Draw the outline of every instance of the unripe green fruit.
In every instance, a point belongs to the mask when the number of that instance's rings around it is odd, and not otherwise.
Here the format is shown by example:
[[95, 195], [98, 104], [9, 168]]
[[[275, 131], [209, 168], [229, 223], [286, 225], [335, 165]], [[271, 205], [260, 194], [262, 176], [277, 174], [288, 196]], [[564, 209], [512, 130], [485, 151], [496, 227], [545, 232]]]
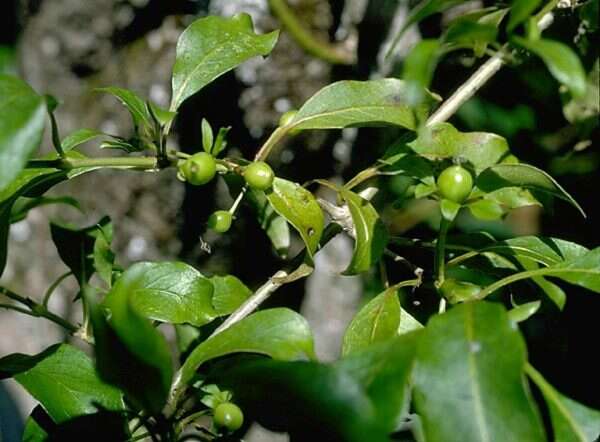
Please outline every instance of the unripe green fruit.
[[457, 203], [462, 203], [468, 196], [471, 192], [473, 185], [473, 179], [469, 171], [462, 167], [457, 165], [446, 168], [439, 176], [437, 182], [439, 192], [442, 197]]
[[291, 122], [297, 113], [297, 110], [292, 110], [285, 112], [280, 118], [279, 122], [279, 126], [282, 127], [286, 126], [291, 123]]
[[237, 431], [243, 424], [244, 419], [241, 409], [236, 405], [229, 402], [224, 402], [217, 406], [214, 411], [214, 422], [216, 426], [223, 427], [231, 431]]
[[274, 173], [270, 166], [266, 163], [261, 161], [256, 161], [247, 166], [244, 172], [244, 177], [247, 183], [252, 189], [264, 191], [271, 187], [274, 179]]
[[201, 152], [195, 154], [183, 162], [179, 169], [180, 173], [184, 177], [186, 181], [193, 185], [204, 185], [213, 179], [216, 173], [216, 163], [214, 158], [209, 154], [205, 152]]
[[208, 227], [213, 230], [219, 233], [223, 233], [227, 232], [230, 228], [232, 223], [232, 215], [229, 211], [220, 210], [211, 214], [208, 220]]

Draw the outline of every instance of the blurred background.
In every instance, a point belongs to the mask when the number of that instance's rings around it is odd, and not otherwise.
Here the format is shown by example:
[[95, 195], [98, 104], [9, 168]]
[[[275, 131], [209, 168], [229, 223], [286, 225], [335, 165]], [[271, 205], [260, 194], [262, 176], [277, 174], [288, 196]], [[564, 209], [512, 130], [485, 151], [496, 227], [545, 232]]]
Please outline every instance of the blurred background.
[[[52, 94], [62, 102], [56, 113], [62, 135], [84, 126], [128, 137], [133, 132], [128, 114], [114, 98], [94, 92], [94, 88], [112, 85], [129, 88], [165, 107], [170, 99], [170, 78], [176, 41], [181, 31], [194, 19], [209, 14], [229, 16], [241, 11], [251, 14], [259, 33], [282, 27], [271, 0], [3, 0], [0, 33], [0, 71], [19, 74], [39, 92]], [[11, 228], [8, 265], [1, 284], [38, 299], [55, 279], [66, 271], [49, 236], [49, 219], [86, 226], [109, 214], [115, 225], [115, 249], [121, 265], [143, 260], [184, 260], [207, 274], [233, 273], [253, 289], [284, 265], [250, 211], [243, 207], [230, 233], [219, 236], [206, 231], [205, 221], [216, 208], [228, 208], [232, 200], [222, 179], [195, 189], [176, 180], [174, 172], [149, 173], [102, 171], [59, 185], [52, 194], [75, 196], [80, 202], [84, 212], [63, 206], [39, 208]], [[207, 118], [213, 127], [231, 126], [228, 154], [251, 158], [285, 111], [298, 107], [321, 87], [337, 80], [399, 76], [404, 56], [420, 38], [437, 37], [452, 17], [494, 3], [472, 0], [427, 19], [404, 36], [390, 58], [383, 59], [390, 42], [415, 2], [391, 0], [287, 0], [287, 4], [315, 39], [334, 46], [345, 59], [336, 65], [307, 54], [285, 30], [269, 58], [254, 59], [214, 82], [183, 105], [169, 145], [190, 153], [201, 149], [200, 119]], [[532, 207], [514, 211], [504, 221], [483, 224], [465, 215], [458, 219], [458, 229], [465, 231], [487, 230], [498, 238], [529, 234], [556, 236], [592, 247], [600, 245], [599, 216], [598, 82], [596, 62], [595, 92], [585, 114], [564, 108], [558, 85], [539, 60], [523, 58], [519, 67], [506, 66], [450, 120], [460, 129], [490, 131], [506, 137], [515, 156], [550, 172], [587, 211], [587, 220], [562, 201], [544, 212]], [[564, 313], [545, 300], [540, 314], [523, 324], [533, 363], [564, 393], [592, 407], [600, 408], [600, 384], [598, 358], [600, 296], [566, 285], [568, 299]], [[340, 235], [318, 255], [316, 271], [310, 278], [285, 286], [268, 302], [300, 309], [315, 330], [318, 355], [325, 361], [337, 358], [343, 331], [358, 307], [381, 288], [378, 272], [362, 277], [340, 277], [352, 253], [352, 240]], [[401, 133], [392, 129], [348, 129], [341, 131], [306, 132], [287, 140], [272, 159], [277, 175], [300, 182], [319, 177], [341, 182], [373, 163]], [[381, 189], [375, 200], [392, 234], [410, 237], [435, 238], [437, 205], [427, 201], [408, 203], [402, 198], [409, 183], [401, 178], [382, 178], [376, 183]], [[52, 323], [0, 310], [0, 357], [12, 352], [35, 353], [64, 337]], [[578, 16], [565, 8], [545, 34], [571, 45], [581, 53], [586, 71], [590, 71], [598, 57], [598, 20], [582, 30]], [[34, 403], [9, 381], [0, 383], [0, 442], [19, 441], [22, 424]], [[436, 70], [432, 90], [446, 98], [481, 64], [471, 53], [458, 51], [444, 58]], [[52, 298], [51, 309], [75, 316], [76, 282], [67, 280]], [[407, 293], [411, 312], [420, 318], [429, 313], [436, 300], [434, 293], [418, 299]], [[272, 435], [253, 427], [247, 441], [286, 441], [285, 435]], [[430, 257], [401, 251], [421, 267], [430, 267]], [[107, 155], [92, 143], [83, 150], [94, 155]], [[400, 280], [403, 269], [389, 268], [390, 279]], [[49, 150], [48, 136], [42, 149]], [[384, 207], [382, 201], [395, 201]]]

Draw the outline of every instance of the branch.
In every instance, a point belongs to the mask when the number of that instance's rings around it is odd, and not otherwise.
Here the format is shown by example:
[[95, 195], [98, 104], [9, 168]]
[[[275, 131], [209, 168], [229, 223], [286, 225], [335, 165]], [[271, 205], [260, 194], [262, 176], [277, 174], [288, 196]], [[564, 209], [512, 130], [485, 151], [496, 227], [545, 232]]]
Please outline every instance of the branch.
[[69, 170], [84, 167], [99, 167], [122, 168], [148, 170], [155, 170], [159, 168], [157, 157], [133, 157], [125, 156], [123, 157], [110, 157], [88, 158], [67, 158], [52, 160], [30, 160], [27, 165], [27, 168], [53, 168], [65, 170]]

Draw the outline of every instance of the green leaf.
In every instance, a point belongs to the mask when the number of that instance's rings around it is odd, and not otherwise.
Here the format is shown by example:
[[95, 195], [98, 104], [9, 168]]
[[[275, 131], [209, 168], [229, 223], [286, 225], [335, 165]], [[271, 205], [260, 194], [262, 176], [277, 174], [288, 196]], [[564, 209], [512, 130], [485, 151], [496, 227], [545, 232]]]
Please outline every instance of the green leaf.
[[44, 428], [54, 423], [41, 406], [37, 405], [25, 422], [25, 426], [23, 431], [22, 442], [46, 442], [48, 439], [48, 433]]
[[143, 262], [135, 264], [126, 270], [117, 281], [105, 301], [109, 303], [115, 298], [123, 298], [128, 300], [129, 306], [139, 314], [150, 319], [175, 324], [188, 323], [192, 325], [199, 326], [209, 323], [217, 317], [217, 313], [213, 307], [212, 301], [213, 295], [213, 284], [197, 270], [189, 265], [181, 262], [163, 262], [159, 263]]
[[285, 218], [279, 215], [270, 204], [264, 192], [248, 189], [246, 195], [246, 199], [255, 211], [258, 222], [269, 238], [277, 253], [283, 257], [286, 257], [290, 246], [290, 233], [289, 226]]
[[356, 315], [350, 323], [343, 338], [342, 351], [343, 356], [360, 351], [374, 343], [387, 340], [398, 335], [401, 317], [401, 309], [396, 287], [393, 287], [378, 295], [367, 303]]
[[424, 39], [417, 43], [409, 53], [404, 61], [403, 72], [402, 78], [406, 82], [408, 103], [412, 106], [421, 104], [427, 94], [426, 90], [430, 85], [439, 55], [439, 49], [440, 45], [437, 39]]
[[114, 96], [127, 108], [130, 113], [136, 128], [141, 127], [152, 125], [152, 118], [149, 112], [145, 101], [135, 93], [132, 91], [127, 89], [116, 87], [97, 88], [96, 91], [107, 93]]
[[540, 269], [541, 274], [545, 276], [554, 276], [573, 284], [581, 286], [597, 293], [600, 293], [600, 246], [577, 258], [560, 263], [544, 269]]
[[405, 81], [389, 78], [385, 79], [362, 81], [340, 81], [329, 85], [322, 89], [310, 98], [297, 112], [289, 124], [285, 126], [286, 130], [319, 129], [337, 129], [346, 127], [395, 125], [415, 130], [417, 124], [415, 113], [423, 119], [427, 115], [430, 105], [435, 99], [432, 94], [427, 93], [427, 104], [416, 108], [410, 107], [410, 95], [408, 86]]
[[600, 435], [600, 411], [589, 408], [573, 400], [566, 397], [560, 393], [549, 384], [538, 371], [528, 364], [526, 370], [529, 376], [541, 391], [548, 406], [553, 429], [555, 442], [588, 442], [597, 440]]
[[41, 206], [57, 204], [63, 204], [74, 208], [82, 212], [82, 209], [79, 203], [75, 198], [65, 196], [63, 197], [35, 197], [31, 198], [25, 197], [18, 197], [12, 207], [10, 213], [10, 223], [13, 224], [26, 218], [30, 210]]
[[96, 223], [88, 227], [82, 228], [77, 228], [51, 223], [50, 228], [52, 239], [62, 260], [72, 272], [81, 286], [88, 282], [95, 271], [94, 262], [94, 249], [98, 236], [102, 236], [102, 229], [110, 223], [109, 217], [104, 217]]
[[212, 128], [207, 120], [203, 118], [201, 123], [202, 133], [202, 143], [204, 151], [210, 154], [212, 150], [213, 142], [214, 137]]
[[541, 0], [513, 0], [511, 4], [510, 13], [508, 22], [507, 26], [507, 30], [510, 34], [517, 26], [527, 20], [536, 9], [537, 9], [541, 2]]
[[18, 78], [0, 73], [0, 191], [4, 190], [19, 174], [25, 166], [29, 158], [39, 146], [44, 129], [45, 117], [46, 110], [44, 100], [28, 85]]
[[519, 305], [514, 307], [508, 311], [508, 315], [511, 321], [518, 322], [522, 322], [528, 319], [536, 313], [539, 309], [541, 305], [541, 301], [534, 301]]
[[495, 41], [497, 36], [498, 30], [497, 26], [490, 24], [486, 24], [478, 22], [468, 21], [459, 21], [450, 27], [444, 34], [444, 41], [447, 43], [451, 43], [459, 46], [465, 46], [474, 47], [481, 46], [485, 47], [487, 44]]
[[217, 381], [233, 391], [235, 400], [246, 410], [252, 413], [250, 417], [269, 429], [288, 432], [294, 440], [310, 440], [314, 438], [325, 441], [364, 442], [366, 434], [370, 442], [382, 442], [390, 440], [376, 418], [373, 405], [358, 382], [344, 371], [332, 366], [310, 362], [287, 362], [268, 360], [250, 360], [236, 363], [232, 368], [217, 374]]
[[124, 410], [124, 404], [121, 392], [115, 388], [102, 382], [96, 373], [92, 360], [83, 352], [67, 344], [57, 344], [36, 355], [13, 354], [0, 359], [0, 378], [12, 377], [28, 391], [45, 409], [55, 422], [61, 423], [82, 415], [90, 414], [102, 409], [113, 411], [119, 411]]
[[221, 316], [231, 314], [251, 296], [252, 292], [247, 286], [234, 276], [230, 275], [224, 276], [214, 276], [210, 278], [210, 282], [213, 284], [214, 290], [212, 298], [212, 305], [217, 315]]
[[211, 16], [199, 19], [193, 22], [180, 36], [177, 44], [175, 64], [173, 70], [172, 86], [173, 94], [170, 109], [175, 110], [189, 97], [220, 76], [247, 60], [260, 55], [265, 56], [269, 54], [277, 42], [278, 30], [264, 35], [259, 35], [254, 32], [252, 21], [247, 14], [240, 14], [230, 18]]
[[271, 189], [265, 194], [271, 206], [277, 213], [288, 221], [298, 232], [306, 245], [309, 255], [312, 257], [317, 250], [324, 227], [324, 216], [320, 207], [312, 193], [296, 183], [279, 178], [275, 178]]
[[61, 143], [63, 151], [67, 152], [82, 144], [87, 142], [93, 139], [105, 135], [101, 132], [97, 131], [93, 129], [87, 129], [83, 128], [85, 129], [80, 129], [70, 134], [64, 138]]
[[496, 220], [502, 217], [504, 213], [504, 211], [500, 205], [500, 204], [492, 200], [486, 199], [481, 199], [474, 202], [467, 204], [467, 206], [474, 217], [483, 220]]
[[388, 237], [387, 232], [377, 212], [369, 202], [355, 193], [344, 189], [340, 189], [340, 195], [348, 206], [353, 222], [355, 233], [355, 245], [352, 259], [348, 267], [343, 273], [347, 275], [360, 273], [369, 270], [382, 256], [386, 246]]
[[99, 227], [93, 247], [93, 259], [94, 267], [99, 277], [107, 283], [108, 287], [112, 287], [113, 271], [115, 263], [115, 255], [111, 248], [111, 246], [113, 235], [113, 227], [112, 223], [108, 223]]
[[412, 378], [418, 341], [422, 333], [417, 331], [397, 337], [385, 342], [375, 344], [361, 351], [345, 357], [334, 365], [347, 372], [361, 384], [373, 402], [378, 420], [389, 433], [395, 431], [404, 416], [408, 411], [410, 400], [410, 385]]
[[482, 302], [460, 304], [449, 311], [430, 320], [419, 341], [415, 374], [414, 394], [416, 410], [422, 419], [426, 440], [430, 442], [442, 441], [446, 442], [493, 441], [498, 440], [545, 441], [543, 427], [534, 403], [524, 381], [523, 368], [526, 362], [525, 342], [501, 305]]
[[562, 199], [568, 202], [579, 210], [584, 217], [585, 212], [568, 192], [563, 188], [548, 174], [542, 170], [527, 164], [498, 164], [496, 165], [491, 165], [478, 176], [475, 183], [478, 188], [486, 192], [491, 192], [508, 187], [519, 187], [551, 195]]
[[532, 40], [528, 40], [514, 35], [511, 40], [520, 46], [534, 53], [542, 59], [551, 73], [556, 79], [560, 83], [568, 87], [572, 94], [577, 97], [584, 96], [586, 89], [586, 75], [580, 60], [576, 53], [566, 45], [560, 42], [546, 39]]
[[153, 326], [150, 321], [138, 314], [131, 306], [129, 300], [129, 293], [124, 293], [119, 279], [101, 305], [97, 305], [88, 290], [84, 290], [84, 294], [90, 314], [94, 333], [97, 368], [100, 375], [105, 381], [118, 386], [125, 392], [129, 400], [134, 406], [155, 413], [160, 412], [165, 404], [170, 388], [173, 372], [170, 350], [165, 338]]
[[444, 219], [451, 222], [455, 219], [458, 213], [461, 208], [460, 204], [450, 200], [446, 199], [442, 199], [440, 202], [440, 207], [441, 213]]
[[178, 374], [176, 384], [183, 387], [193, 376], [197, 369], [206, 361], [232, 353], [245, 352], [265, 354], [275, 359], [290, 360], [309, 358], [314, 358], [313, 337], [309, 325], [303, 317], [289, 309], [281, 308], [277, 308], [257, 312], [232, 325], [227, 329], [203, 342], [196, 347], [185, 361]]
[[[569, 96], [566, 101], [563, 107], [563, 112], [567, 120], [572, 124], [596, 118], [600, 112], [600, 59], [597, 58], [592, 68], [588, 74], [586, 82], [586, 93], [580, 97], [575, 97]], [[587, 4], [593, 3], [589, 1]], [[598, 0], [595, 4], [598, 5]]]
[[504, 138], [496, 134], [481, 132], [460, 132], [449, 123], [439, 123], [434, 125], [424, 127], [420, 130], [417, 138], [408, 144], [412, 150], [430, 160], [456, 159], [468, 161], [478, 174], [485, 169], [499, 162], [509, 151], [507, 142]]

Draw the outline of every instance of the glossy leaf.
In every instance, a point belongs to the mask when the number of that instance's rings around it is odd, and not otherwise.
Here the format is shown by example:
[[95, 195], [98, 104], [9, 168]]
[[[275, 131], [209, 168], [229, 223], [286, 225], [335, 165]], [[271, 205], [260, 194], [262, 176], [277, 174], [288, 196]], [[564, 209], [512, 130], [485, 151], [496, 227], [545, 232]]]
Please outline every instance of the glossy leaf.
[[543, 427], [534, 403], [525, 384], [523, 370], [526, 360], [526, 353], [524, 341], [504, 310], [500, 305], [482, 302], [460, 304], [446, 313], [430, 320], [420, 339], [417, 354], [414, 393], [416, 409], [422, 420], [426, 441], [460, 442], [505, 440], [545, 441]]
[[173, 93], [170, 109], [175, 110], [189, 97], [220, 76], [245, 61], [259, 55], [265, 56], [269, 54], [277, 41], [278, 31], [263, 35], [259, 35], [254, 32], [252, 21], [247, 14], [239, 14], [232, 18], [227, 18], [212, 16], [199, 19], [193, 22], [180, 36], [177, 44], [176, 59], [173, 71], [172, 87]]
[[510, 319], [515, 322], [522, 322], [528, 319], [536, 313], [539, 309], [541, 305], [541, 301], [534, 301], [519, 305], [514, 307], [508, 311], [508, 315]]
[[516, 36], [511, 38], [515, 43], [534, 53], [542, 59], [551, 73], [556, 79], [560, 83], [568, 87], [572, 94], [577, 97], [584, 96], [586, 88], [586, 75], [580, 60], [576, 53], [569, 47], [561, 42], [545, 39], [529, 40]]
[[25, 166], [29, 158], [33, 154], [40, 144], [44, 128], [46, 110], [44, 100], [28, 85], [18, 78], [0, 73], [0, 191], [4, 190], [19, 174]]
[[497, 202], [487, 199], [481, 199], [467, 205], [472, 215], [476, 218], [484, 220], [495, 220], [503, 217], [504, 211], [501, 206]]
[[407, 413], [410, 400], [409, 391], [414, 369], [416, 352], [421, 332], [414, 332], [397, 337], [385, 342], [375, 344], [359, 352], [354, 353], [340, 360], [335, 365], [349, 374], [363, 386], [374, 405], [378, 421], [389, 432], [395, 431], [403, 416]]
[[303, 105], [286, 126], [286, 130], [315, 129], [337, 129], [347, 127], [396, 125], [410, 129], [416, 129], [415, 111], [422, 118], [426, 117], [430, 104], [435, 100], [432, 94], [426, 92], [427, 104], [414, 109], [411, 106], [409, 89], [404, 81], [390, 78], [366, 81], [340, 81], [327, 86], [315, 94]]
[[460, 159], [468, 161], [477, 174], [500, 161], [509, 151], [506, 139], [496, 134], [481, 132], [460, 132], [449, 123], [439, 123], [434, 125], [425, 127], [420, 130], [417, 138], [408, 144], [412, 150], [430, 160], [455, 159]]
[[355, 274], [367, 271], [380, 259], [383, 254], [388, 238], [387, 232], [377, 212], [369, 202], [353, 192], [341, 188], [340, 195], [347, 204], [351, 214], [355, 232], [355, 243], [354, 252], [350, 263], [344, 274]]
[[289, 309], [281, 308], [276, 308], [257, 312], [234, 324], [229, 328], [199, 344], [186, 359], [179, 372], [176, 381], [176, 385], [183, 386], [192, 378], [196, 370], [206, 361], [232, 353], [244, 352], [265, 354], [275, 359], [288, 360], [314, 358], [313, 337], [309, 325], [303, 317]]
[[84, 290], [84, 294], [91, 318], [95, 342], [96, 366], [101, 377], [106, 381], [121, 388], [135, 407], [155, 413], [159, 412], [165, 404], [170, 388], [173, 372], [170, 350], [165, 338], [153, 326], [150, 321], [138, 314], [131, 306], [129, 300], [129, 293], [123, 293], [118, 280], [101, 305], [97, 305], [89, 290]]
[[252, 292], [244, 283], [234, 276], [230, 275], [224, 276], [214, 276], [209, 279], [212, 284], [214, 289], [212, 297], [212, 305], [217, 315], [227, 315], [232, 313], [251, 296]]
[[272, 207], [277, 213], [288, 221], [298, 232], [306, 245], [309, 255], [312, 257], [317, 250], [324, 227], [324, 216], [320, 207], [312, 193], [296, 183], [279, 178], [275, 178], [271, 189], [266, 194], [267, 199]]
[[440, 207], [441, 213], [444, 219], [451, 222], [455, 219], [457, 215], [461, 208], [460, 204], [450, 200], [446, 199], [442, 199], [440, 202]]
[[13, 354], [0, 359], [0, 378], [12, 377], [26, 389], [45, 409], [55, 422], [61, 423], [82, 415], [93, 413], [101, 409], [113, 411], [120, 411], [125, 409], [122, 394], [119, 390], [102, 382], [96, 373], [92, 360], [83, 352], [67, 344], [57, 344], [36, 355]]
[[207, 120], [203, 118], [201, 122], [202, 142], [203, 150], [208, 153], [211, 154], [214, 138], [213, 131], [211, 125]]
[[113, 237], [113, 227], [112, 223], [106, 223], [98, 229], [94, 243], [93, 250], [93, 259], [94, 267], [99, 277], [110, 287], [112, 284], [113, 274], [113, 270], [115, 263], [115, 253], [111, 250], [111, 245]]
[[66, 152], [71, 150], [93, 139], [105, 135], [101, 132], [97, 131], [93, 129], [87, 129], [83, 128], [85, 129], [80, 129], [72, 133], [67, 136], [61, 141], [62, 149]]
[[540, 4], [542, 0], [513, 0], [511, 4], [510, 13], [507, 26], [507, 31], [511, 32], [520, 24], [527, 20]]
[[569, 193], [557, 182], [552, 177], [542, 170], [527, 164], [498, 164], [493, 165], [482, 172], [476, 179], [476, 186], [480, 189], [486, 192], [492, 192], [503, 188], [516, 186], [534, 191], [545, 193], [562, 199], [570, 203], [575, 207], [585, 216], [584, 211]]
[[272, 430], [289, 432], [295, 440], [309, 440], [313, 438], [334, 442], [363, 442], [367, 434], [369, 442], [384, 442], [389, 440], [380, 423], [376, 418], [373, 405], [360, 384], [344, 370], [331, 366], [310, 362], [287, 362], [268, 360], [250, 360], [236, 363], [233, 367], [217, 374], [217, 381], [233, 391], [234, 397], [248, 413], [262, 425]]
[[589, 408], [573, 400], [566, 397], [560, 393], [549, 384], [538, 371], [529, 365], [526, 370], [529, 376], [541, 391], [549, 409], [554, 435], [554, 441], [559, 442], [588, 442], [597, 440], [600, 435], [600, 411]]
[[111, 292], [107, 295], [106, 302], [111, 303], [113, 298], [120, 298], [127, 299], [129, 306], [139, 314], [149, 319], [176, 324], [187, 323], [197, 326], [207, 324], [217, 317], [217, 313], [213, 307], [212, 301], [213, 295], [213, 283], [194, 268], [182, 262], [163, 262], [159, 263], [143, 262], [135, 264], [127, 269], [116, 282]]
[[435, 39], [424, 39], [415, 45], [404, 61], [403, 72], [402, 78], [406, 82], [408, 100], [408, 104], [412, 106], [420, 104], [427, 94], [426, 88], [430, 85], [437, 62], [439, 54], [439, 42]]
[[87, 283], [95, 271], [93, 250], [98, 236], [102, 234], [102, 229], [110, 223], [109, 217], [104, 217], [96, 223], [90, 226], [81, 229], [68, 226], [63, 226], [55, 223], [51, 223], [50, 228], [53, 241], [63, 262], [67, 265], [77, 279], [80, 285]]
[[401, 319], [401, 309], [396, 288], [390, 288], [369, 301], [356, 315], [350, 323], [344, 335], [342, 347], [342, 355], [347, 355], [361, 350], [368, 347], [374, 343], [387, 340], [397, 335]]
[[97, 91], [110, 94], [116, 97], [129, 111], [133, 120], [135, 127], [142, 127], [152, 124], [152, 119], [150, 115], [145, 101], [135, 93], [132, 91], [127, 89], [116, 87], [106, 87], [97, 89]]
[[581, 286], [597, 293], [600, 293], [600, 246], [588, 252], [583, 256], [554, 265], [545, 269], [540, 270], [544, 276], [554, 276], [576, 285]]
[[279, 215], [271, 205], [263, 192], [250, 189], [248, 189], [246, 196], [247, 200], [253, 208], [256, 214], [258, 222], [269, 238], [273, 246], [278, 254], [284, 257], [287, 255], [291, 240], [289, 226], [284, 217]]

